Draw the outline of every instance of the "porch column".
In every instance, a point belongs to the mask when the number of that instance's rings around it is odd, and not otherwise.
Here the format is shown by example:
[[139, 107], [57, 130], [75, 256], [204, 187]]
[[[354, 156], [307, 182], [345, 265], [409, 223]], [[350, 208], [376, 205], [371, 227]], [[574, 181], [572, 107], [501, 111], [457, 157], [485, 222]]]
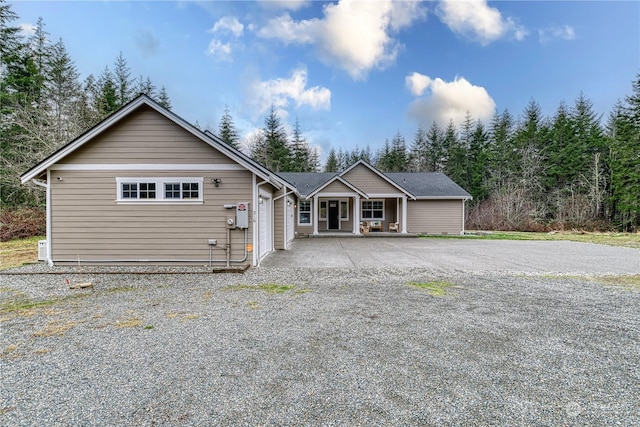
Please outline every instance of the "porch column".
[[357, 235], [361, 234], [360, 233], [360, 196], [356, 194], [354, 197], [353, 218], [353, 233]]
[[313, 198], [313, 216], [312, 214], [313, 220], [312, 218], [313, 224], [313, 233], [314, 235], [318, 235], [318, 215], [319, 211], [318, 202], [318, 197], [316, 194]]
[[401, 229], [401, 233], [402, 233], [406, 234], [407, 232], [406, 226], [407, 218], [407, 197], [403, 195], [402, 200], [402, 216]]

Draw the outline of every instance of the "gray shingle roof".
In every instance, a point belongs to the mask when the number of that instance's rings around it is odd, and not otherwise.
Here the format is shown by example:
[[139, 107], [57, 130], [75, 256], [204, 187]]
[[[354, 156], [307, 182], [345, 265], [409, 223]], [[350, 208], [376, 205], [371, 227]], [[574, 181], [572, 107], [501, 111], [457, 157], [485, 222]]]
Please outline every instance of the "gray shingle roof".
[[309, 194], [326, 182], [337, 175], [337, 173], [329, 172], [281, 172], [277, 174], [279, 176], [297, 189], [301, 196], [305, 196]]
[[[442, 173], [402, 172], [397, 173], [384, 173], [385, 176], [418, 198], [428, 197], [443, 198], [469, 198], [472, 196], [448, 177]], [[292, 172], [282, 172], [277, 174], [283, 179], [293, 185], [303, 197], [309, 194], [326, 182], [337, 175], [336, 173]]]
[[394, 173], [385, 173], [386, 176], [413, 194], [418, 198], [425, 197], [440, 197], [465, 198], [472, 196], [452, 180], [444, 174], [437, 172], [396, 172]]

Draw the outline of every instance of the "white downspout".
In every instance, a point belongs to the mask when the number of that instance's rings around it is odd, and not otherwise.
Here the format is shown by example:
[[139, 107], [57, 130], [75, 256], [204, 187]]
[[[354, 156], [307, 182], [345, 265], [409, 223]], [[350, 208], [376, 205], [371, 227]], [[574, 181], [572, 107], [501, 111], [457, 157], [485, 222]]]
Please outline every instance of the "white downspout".
[[313, 198], [313, 205], [314, 203], [313, 212], [313, 220], [312, 218], [313, 226], [313, 235], [318, 235], [318, 197], [316, 194]]
[[53, 264], [51, 257], [51, 200], [50, 175], [50, 171], [51, 170], [47, 169], [47, 180], [48, 181], [44, 182], [35, 178], [31, 180], [37, 185], [45, 188], [46, 218], [46, 244], [47, 252], [46, 261], [51, 268]]
[[401, 229], [402, 229], [401, 233], [406, 234], [407, 232], [407, 225], [406, 227], [407, 219], [407, 197], [403, 195], [402, 200], [402, 222]]

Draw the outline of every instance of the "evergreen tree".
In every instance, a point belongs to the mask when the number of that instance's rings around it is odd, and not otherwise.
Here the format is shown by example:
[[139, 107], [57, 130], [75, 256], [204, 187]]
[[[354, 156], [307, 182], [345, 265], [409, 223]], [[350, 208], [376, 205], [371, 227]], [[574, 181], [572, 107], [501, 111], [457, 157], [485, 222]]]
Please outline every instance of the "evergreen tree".
[[113, 75], [107, 65], [97, 80], [97, 92], [96, 105], [100, 118], [105, 117], [114, 112], [119, 108], [117, 90], [116, 84]]
[[264, 166], [275, 172], [285, 171], [289, 170], [291, 158], [291, 152], [288, 143], [287, 136], [282, 123], [278, 116], [274, 106], [271, 106], [270, 112], [265, 118], [265, 125], [263, 129], [265, 140], [267, 157]]
[[114, 63], [114, 71], [113, 75], [116, 92], [116, 103], [119, 108], [128, 102], [132, 99], [133, 85], [131, 77], [131, 71], [125, 58], [121, 50]]
[[329, 152], [326, 162], [324, 170], [326, 172], [339, 172], [339, 168], [340, 168], [338, 157], [336, 152], [334, 148], [332, 147]]
[[218, 134], [223, 141], [229, 145], [237, 149], [238, 148], [239, 138], [232, 118], [229, 111], [228, 106], [225, 106], [224, 114], [221, 118], [218, 129]]
[[446, 159], [444, 163], [444, 171], [447, 176], [464, 188], [467, 187], [466, 176], [466, 151], [460, 141], [454, 124], [452, 120], [450, 120], [444, 132], [443, 141], [443, 146], [446, 152]]
[[469, 145], [468, 156], [468, 169], [469, 181], [466, 190], [472, 194], [476, 203], [487, 198], [488, 194], [488, 188], [489, 172], [487, 165], [489, 155], [488, 144], [489, 138], [484, 126], [481, 121], [477, 120]]
[[60, 39], [52, 48], [49, 60], [46, 87], [47, 97], [50, 103], [51, 115], [50, 121], [52, 141], [55, 147], [63, 144], [82, 131], [85, 125], [78, 109], [80, 101], [80, 91], [79, 74], [63, 43]]
[[172, 106], [171, 102], [166, 90], [164, 84], [161, 88], [157, 101], [161, 105], [165, 108], [169, 110], [171, 110]]
[[610, 137], [611, 199], [614, 206], [613, 219], [623, 231], [636, 231], [640, 225], [640, 78], [640, 72], [632, 85], [633, 93], [625, 98], [626, 103], [617, 105], [610, 119]]
[[317, 157], [314, 158], [314, 152], [309, 148], [308, 144], [302, 135], [297, 117], [293, 130], [291, 145], [291, 162], [289, 170], [293, 172], [308, 172], [315, 171], [317, 167]]

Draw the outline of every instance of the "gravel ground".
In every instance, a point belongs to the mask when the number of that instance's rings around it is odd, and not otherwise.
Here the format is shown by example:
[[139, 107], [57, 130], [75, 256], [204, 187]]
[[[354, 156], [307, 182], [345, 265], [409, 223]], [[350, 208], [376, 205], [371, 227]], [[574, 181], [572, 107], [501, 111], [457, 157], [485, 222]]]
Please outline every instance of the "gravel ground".
[[[241, 274], [206, 274], [197, 269], [160, 269], [164, 274], [144, 274], [144, 270], [127, 269], [124, 275], [87, 270], [81, 278], [73, 269], [54, 269], [58, 274], [0, 275], [0, 426], [81, 426], [324, 425], [511, 425], [640, 426], [640, 292], [589, 278], [511, 274], [435, 273], [427, 269], [353, 268], [338, 269], [256, 268]], [[407, 284], [438, 280], [452, 285], [439, 297]], [[69, 290], [64, 280], [93, 282], [93, 289]], [[51, 270], [38, 264], [11, 271], [25, 273]], [[7, 309], [15, 302], [26, 307], [21, 310]], [[43, 303], [26, 308], [27, 301]], [[282, 292], [268, 292], [277, 285]]]

